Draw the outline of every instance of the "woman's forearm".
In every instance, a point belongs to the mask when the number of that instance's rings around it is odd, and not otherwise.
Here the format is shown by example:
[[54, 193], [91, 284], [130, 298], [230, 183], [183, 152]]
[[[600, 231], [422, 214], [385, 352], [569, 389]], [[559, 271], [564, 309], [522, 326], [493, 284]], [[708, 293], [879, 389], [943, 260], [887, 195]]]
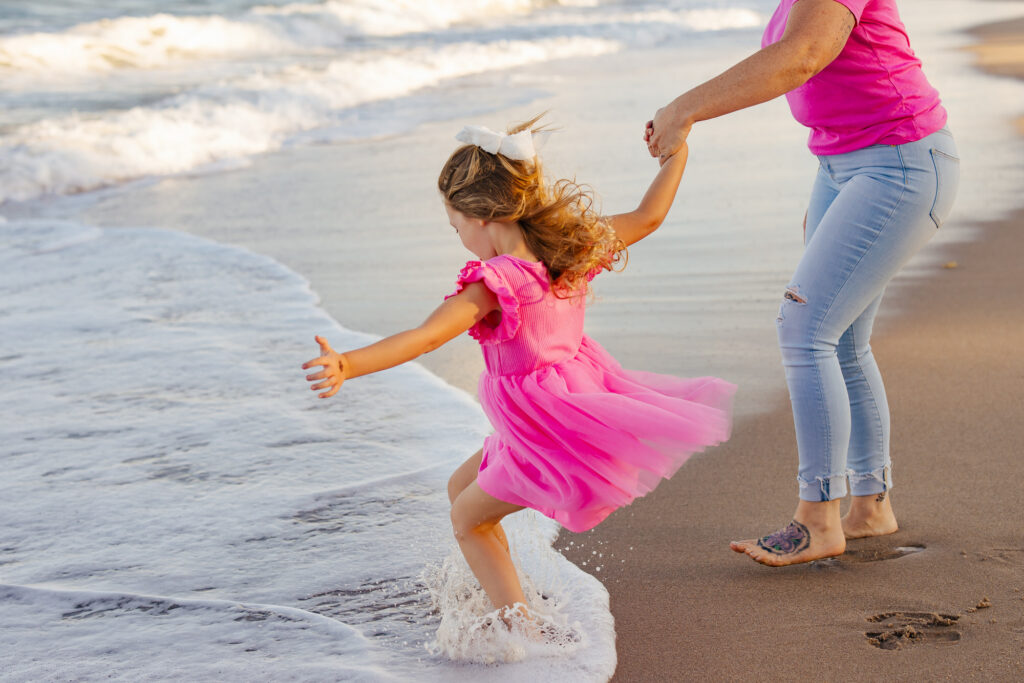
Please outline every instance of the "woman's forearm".
[[716, 77], [680, 95], [669, 105], [675, 124], [688, 126], [699, 121], [711, 119], [768, 101], [799, 87], [817, 73], [817, 62], [809, 57], [806, 50], [797, 44], [779, 42], [769, 46], [750, 56]]
[[690, 124], [720, 116], [768, 101], [799, 87], [830, 64], [842, 51], [856, 23], [855, 17], [847, 7], [834, 0], [802, 0], [792, 7], [787, 18], [786, 28], [780, 40], [766, 47], [714, 78], [680, 96], [670, 105]]
[[714, 78], [682, 94], [657, 113], [645, 136], [651, 155], [656, 156], [674, 152], [685, 140], [694, 123], [714, 118], [768, 101], [799, 87], [830, 64], [842, 51], [856, 23], [854, 16], [846, 6], [834, 0], [801, 0], [791, 8], [783, 35], [779, 40], [748, 57]]

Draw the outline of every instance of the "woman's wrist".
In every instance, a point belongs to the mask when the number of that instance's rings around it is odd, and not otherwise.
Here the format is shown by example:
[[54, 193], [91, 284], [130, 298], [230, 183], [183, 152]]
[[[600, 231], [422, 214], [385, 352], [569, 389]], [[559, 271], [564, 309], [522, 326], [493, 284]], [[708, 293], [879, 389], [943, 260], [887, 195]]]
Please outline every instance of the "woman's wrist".
[[697, 120], [696, 104], [692, 95], [692, 91], [688, 91], [675, 98], [668, 106], [671, 121], [674, 126], [681, 129], [689, 129]]

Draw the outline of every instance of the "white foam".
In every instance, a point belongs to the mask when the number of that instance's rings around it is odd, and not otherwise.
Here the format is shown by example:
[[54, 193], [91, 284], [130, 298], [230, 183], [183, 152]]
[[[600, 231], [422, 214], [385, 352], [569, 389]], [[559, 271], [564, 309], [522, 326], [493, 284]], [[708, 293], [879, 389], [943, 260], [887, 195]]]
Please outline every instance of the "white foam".
[[248, 55], [278, 55], [283, 52], [307, 52], [312, 48], [337, 46], [354, 37], [391, 36], [444, 28], [460, 22], [529, 12], [539, 3], [528, 0], [449, 0], [425, 3], [408, 0], [382, 3], [366, 0], [359, 2], [331, 0], [323, 3], [299, 3], [278, 7], [272, 6], [258, 7], [242, 16], [179, 16], [162, 13], [149, 16], [112, 18], [80, 24], [63, 31], [23, 33], [0, 38], [0, 69], [12, 69], [47, 78], [60, 74], [106, 72], [119, 69], [150, 69], [212, 57]]
[[[554, 4], [537, 0], [448, 0], [436, 3], [335, 0], [258, 8], [236, 16], [177, 16], [169, 14], [105, 19], [62, 30], [0, 37], [0, 74], [5, 79], [6, 94], [0, 94], [0, 126], [0, 202], [85, 192], [145, 177], [214, 170], [293, 142], [325, 141], [365, 134], [365, 126], [344, 125], [353, 109], [374, 102], [397, 100], [452, 79], [571, 57], [589, 57], [695, 34], [760, 25], [765, 15], [749, 8], [702, 7], [689, 0], [671, 6]], [[431, 119], [431, 109], [427, 107], [406, 117], [413, 123]]]
[[149, 175], [165, 175], [185, 172], [219, 161], [241, 158], [279, 148], [292, 134], [332, 124], [341, 110], [374, 101], [396, 98], [456, 77], [571, 56], [590, 56], [618, 50], [619, 44], [602, 39], [557, 37], [539, 41], [500, 41], [494, 44], [459, 43], [434, 49], [417, 48], [396, 54], [378, 52], [335, 60], [320, 68], [294, 66], [277, 73], [253, 75], [234, 84], [206, 86], [154, 106], [142, 106], [98, 116], [74, 113], [26, 125], [0, 139], [0, 201], [25, 200], [48, 194], [74, 194]]
[[[445, 28], [466, 21], [477, 22], [530, 12], [549, 3], [532, 0], [450, 0], [427, 2], [415, 0], [395, 0], [391, 2], [355, 2], [340, 0], [328, 0], [327, 2], [294, 4], [278, 7], [257, 8], [256, 13], [265, 16], [287, 17], [291, 20], [291, 31], [296, 31], [300, 19], [307, 25], [314, 23], [328, 27], [328, 31], [317, 36], [322, 43], [336, 41], [339, 35], [352, 34], [379, 36], [392, 36]], [[307, 28], [302, 34], [307, 38], [312, 37]]]
[[[10, 220], [0, 226], [0, 298], [4, 303], [4, 333], [0, 339], [0, 412], [0, 455], [4, 463], [4, 493], [0, 501], [0, 630], [5, 634], [0, 669], [18, 679], [133, 680], [170, 678], [198, 680], [334, 679], [476, 681], [483, 671], [428, 651], [441, 623], [421, 574], [442, 562], [453, 550], [445, 486], [449, 471], [477, 448], [489, 429], [477, 403], [414, 364], [353, 381], [331, 401], [318, 401], [306, 386], [299, 364], [315, 354], [314, 333], [325, 334], [339, 349], [364, 344], [372, 338], [342, 329], [319, 310], [305, 280], [266, 257], [170, 231], [150, 229], [104, 230], [68, 222]], [[557, 524], [513, 517], [507, 527], [531, 584], [560, 603], [559, 614], [586, 637], [574, 647], [537, 652], [501, 670], [502, 681], [528, 678], [607, 679], [614, 668], [614, 634], [604, 589], [551, 549]], [[461, 585], [482, 600], [479, 588], [462, 580]]]
[[83, 24], [59, 33], [40, 32], [0, 37], [0, 69], [27, 72], [38, 78], [79, 73], [105, 72], [118, 69], [152, 69], [180, 61], [190, 61], [206, 57], [245, 54], [266, 54], [274, 50], [290, 49], [296, 47], [269, 27], [254, 23], [234, 21], [218, 16], [196, 17], [182, 17], [165, 14], [158, 14], [147, 17], [124, 17]]

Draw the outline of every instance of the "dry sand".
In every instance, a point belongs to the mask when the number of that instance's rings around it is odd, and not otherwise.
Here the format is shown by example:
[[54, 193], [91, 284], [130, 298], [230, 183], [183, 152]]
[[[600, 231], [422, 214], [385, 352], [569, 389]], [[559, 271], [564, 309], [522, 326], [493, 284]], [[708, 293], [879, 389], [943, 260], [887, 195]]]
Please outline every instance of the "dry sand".
[[[885, 376], [893, 416], [894, 504], [902, 529], [889, 537], [851, 541], [846, 554], [837, 559], [780, 569], [766, 568], [728, 550], [727, 541], [769, 531], [788, 521], [795, 505], [795, 439], [789, 407], [738, 422], [731, 442], [690, 462], [681, 475], [587, 534], [561, 536], [569, 559], [593, 567], [596, 550], [616, 621], [619, 663], [614, 681], [744, 680], [1024, 680], [1024, 462], [1024, 305], [1024, 217], [1023, 213], [984, 226], [976, 242], [944, 246], [943, 259], [956, 267], [937, 268], [933, 278], [893, 283], [887, 298], [900, 302], [900, 317], [881, 319], [872, 344]], [[1024, 77], [1024, 24], [1023, 20], [979, 28], [979, 66], [1006, 75]]]

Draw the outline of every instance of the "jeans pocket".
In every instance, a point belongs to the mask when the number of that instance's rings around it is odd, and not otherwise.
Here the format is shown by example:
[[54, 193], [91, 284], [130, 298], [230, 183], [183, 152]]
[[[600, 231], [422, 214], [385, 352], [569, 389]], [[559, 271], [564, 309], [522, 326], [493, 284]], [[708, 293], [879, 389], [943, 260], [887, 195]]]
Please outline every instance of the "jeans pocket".
[[929, 214], [935, 224], [936, 228], [940, 228], [949, 215], [955, 200], [959, 183], [960, 159], [935, 148], [931, 148], [930, 153], [935, 168], [936, 178], [936, 194]]

